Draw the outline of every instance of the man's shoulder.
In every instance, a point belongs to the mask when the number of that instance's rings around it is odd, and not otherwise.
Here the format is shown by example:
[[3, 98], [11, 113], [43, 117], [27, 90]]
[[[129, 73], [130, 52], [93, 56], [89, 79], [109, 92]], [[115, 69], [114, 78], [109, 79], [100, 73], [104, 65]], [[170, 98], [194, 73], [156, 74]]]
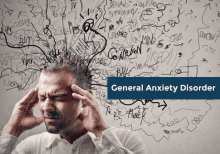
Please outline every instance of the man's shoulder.
[[22, 149], [28, 153], [36, 150], [42, 149], [44, 147], [48, 147], [52, 142], [53, 144], [54, 138], [55, 140], [55, 135], [53, 134], [51, 134], [47, 132], [44, 132], [42, 133], [30, 136], [21, 141], [16, 148], [19, 147], [19, 149]]
[[35, 145], [41, 146], [39, 147], [45, 146], [43, 147], [48, 147], [54, 142], [57, 137], [58, 134], [52, 134], [47, 132], [43, 132], [43, 133], [38, 134], [27, 137], [24, 141], [24, 143], [26, 142], [27, 144], [27, 142], [35, 147], [37, 146]]
[[135, 136], [139, 136], [138, 135], [136, 132], [126, 129], [124, 129], [112, 127], [108, 130], [114, 133], [119, 139], [124, 139], [125, 140], [127, 138], [131, 138]]
[[116, 133], [117, 134], [134, 134], [135, 132], [128, 129], [117, 128], [115, 127], [110, 127], [110, 130]]
[[107, 138], [107, 141], [111, 141], [109, 142], [116, 144], [121, 145], [129, 149], [133, 149], [131, 148], [135, 146], [133, 145], [139, 145], [143, 144], [143, 142], [138, 133], [130, 130], [117, 128], [112, 127], [108, 129], [103, 133], [103, 138], [106, 140], [105, 138]]

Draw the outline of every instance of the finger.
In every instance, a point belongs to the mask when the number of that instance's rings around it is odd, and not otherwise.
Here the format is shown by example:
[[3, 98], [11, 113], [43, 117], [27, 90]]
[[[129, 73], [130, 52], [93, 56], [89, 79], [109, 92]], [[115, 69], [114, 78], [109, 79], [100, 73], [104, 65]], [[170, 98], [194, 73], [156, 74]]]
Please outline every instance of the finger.
[[40, 117], [34, 117], [34, 118], [31, 124], [31, 128], [32, 128], [39, 125], [44, 121], [44, 117], [42, 116]]
[[27, 104], [33, 97], [36, 92], [33, 88], [32, 90], [29, 91], [27, 95], [22, 98], [18, 103], [18, 104], [23, 105], [27, 105]]
[[32, 101], [31, 99], [29, 103], [28, 101], [27, 108], [28, 110], [32, 111], [37, 104], [38, 102], [38, 96], [39, 95], [35, 94], [32, 99]]
[[35, 90], [35, 91], [34, 95], [32, 99], [28, 104], [28, 109], [31, 110], [32, 109], [37, 105], [38, 101], [38, 94], [39, 86], [37, 85], [34, 90]]
[[40, 117], [36, 117], [36, 122], [37, 120], [36, 125], [37, 125], [41, 124], [44, 120], [44, 117], [42, 116]]
[[74, 92], [83, 96], [85, 96], [89, 98], [90, 99], [92, 99], [92, 97], [90, 93], [86, 90], [85, 90], [74, 84], [71, 86], [72, 91], [74, 91]]
[[[72, 96], [77, 99], [82, 101], [83, 102], [87, 103], [85, 105], [93, 106], [92, 105], [92, 104], [90, 100], [86, 97], [79, 94], [73, 93], [72, 92]], [[84, 105], [84, 104], [83, 103], [83, 105]]]

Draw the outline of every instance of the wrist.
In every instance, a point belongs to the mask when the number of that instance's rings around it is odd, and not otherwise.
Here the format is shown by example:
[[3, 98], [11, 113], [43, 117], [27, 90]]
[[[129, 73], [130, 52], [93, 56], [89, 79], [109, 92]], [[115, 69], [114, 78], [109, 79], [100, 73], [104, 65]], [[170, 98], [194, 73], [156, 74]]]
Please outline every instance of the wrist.
[[6, 124], [1, 133], [1, 135], [5, 133], [9, 134], [13, 136], [18, 137], [22, 134], [23, 130], [19, 128], [13, 127], [7, 124], [7, 126]]
[[111, 127], [107, 125], [103, 125], [105, 126], [97, 126], [96, 129], [92, 132], [94, 133], [96, 137], [101, 138], [102, 138], [102, 135], [103, 131], [104, 131], [109, 128]]

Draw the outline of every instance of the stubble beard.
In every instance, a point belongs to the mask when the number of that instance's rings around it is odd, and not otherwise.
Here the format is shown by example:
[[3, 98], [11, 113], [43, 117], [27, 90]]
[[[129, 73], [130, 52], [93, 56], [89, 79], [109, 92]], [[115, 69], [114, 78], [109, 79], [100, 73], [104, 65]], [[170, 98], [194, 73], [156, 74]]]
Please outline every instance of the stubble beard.
[[57, 134], [61, 132], [66, 129], [67, 129], [67, 125], [63, 122], [59, 123], [60, 124], [56, 124], [46, 123], [45, 121], [46, 129], [49, 133]]
[[44, 122], [46, 126], [46, 130], [50, 133], [57, 134], [62, 132], [66, 132], [67, 130], [67, 132], [72, 130], [73, 131], [79, 131], [81, 129], [81, 125], [79, 124], [77, 124], [78, 119], [74, 119], [76, 120], [70, 125], [72, 126], [68, 126], [64, 121], [62, 121], [58, 123], [50, 123], [52, 122], [46, 123], [44, 120]]

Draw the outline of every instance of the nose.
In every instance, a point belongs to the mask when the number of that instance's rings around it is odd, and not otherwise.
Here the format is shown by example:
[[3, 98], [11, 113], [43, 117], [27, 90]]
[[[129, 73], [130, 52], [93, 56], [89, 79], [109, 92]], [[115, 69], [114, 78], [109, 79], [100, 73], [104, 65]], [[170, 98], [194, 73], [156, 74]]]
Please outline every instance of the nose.
[[56, 111], [56, 108], [53, 102], [53, 101], [48, 98], [46, 98], [46, 100], [42, 103], [43, 107], [42, 110], [43, 108], [44, 113], [46, 113], [50, 111]]
[[46, 118], [59, 119], [61, 119], [61, 113], [57, 111], [57, 110], [56, 106], [55, 106], [53, 101], [48, 98], [47, 98], [43, 104], [43, 113]]

